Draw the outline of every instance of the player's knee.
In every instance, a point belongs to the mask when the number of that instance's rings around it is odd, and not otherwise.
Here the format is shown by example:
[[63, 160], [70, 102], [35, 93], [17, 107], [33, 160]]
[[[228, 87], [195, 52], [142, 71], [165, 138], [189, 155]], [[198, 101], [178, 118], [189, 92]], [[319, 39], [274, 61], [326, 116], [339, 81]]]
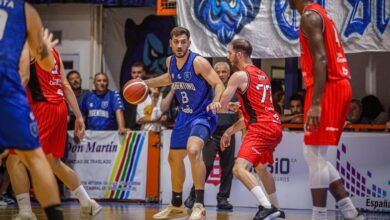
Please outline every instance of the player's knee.
[[233, 167], [233, 171], [232, 169], [233, 175], [237, 178], [239, 178], [241, 174], [243, 169], [245, 169], [245, 168], [241, 166], [242, 165], [236, 163]]
[[189, 146], [187, 149], [188, 155], [190, 160], [197, 160], [201, 158], [201, 150], [197, 147], [193, 146]]
[[61, 161], [57, 158], [51, 157], [53, 156], [48, 156], [47, 158], [50, 166], [54, 173], [55, 173], [60, 169], [61, 165]]

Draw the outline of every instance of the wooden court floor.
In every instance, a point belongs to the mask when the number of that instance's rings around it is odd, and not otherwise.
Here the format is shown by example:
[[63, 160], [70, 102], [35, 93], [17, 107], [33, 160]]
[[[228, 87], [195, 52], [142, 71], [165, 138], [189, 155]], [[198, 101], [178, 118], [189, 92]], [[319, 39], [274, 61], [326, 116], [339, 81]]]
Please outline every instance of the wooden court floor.
[[[100, 214], [93, 218], [93, 220], [152, 220], [152, 216], [163, 206], [153, 204], [149, 205], [127, 203], [109, 202], [100, 202], [104, 208]], [[207, 220], [251, 220], [255, 214], [257, 210], [253, 208], [235, 208], [232, 212], [217, 211], [215, 207], [206, 207], [207, 216]], [[79, 208], [78, 203], [74, 202], [63, 202], [65, 220], [78, 220]], [[311, 212], [308, 210], [286, 210], [286, 219], [297, 220], [311, 220]], [[0, 220], [6, 220], [11, 219], [13, 215], [17, 213], [16, 206], [12, 207], [0, 207]], [[365, 213], [367, 219], [378, 220], [390, 220], [390, 214], [371, 214]], [[46, 218], [43, 212], [35, 202], [33, 205], [33, 211], [36, 213], [38, 220], [45, 220]], [[334, 212], [329, 211], [328, 220], [341, 220], [344, 219]], [[178, 220], [185, 220], [189, 218], [181, 218]]]

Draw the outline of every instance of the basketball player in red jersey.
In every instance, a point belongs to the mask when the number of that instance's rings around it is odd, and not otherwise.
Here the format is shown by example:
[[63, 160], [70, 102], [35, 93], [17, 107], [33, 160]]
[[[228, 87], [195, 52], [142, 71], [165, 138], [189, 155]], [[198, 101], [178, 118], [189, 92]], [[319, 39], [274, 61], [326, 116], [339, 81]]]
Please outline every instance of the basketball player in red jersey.
[[327, 211], [326, 206], [328, 188], [337, 201], [337, 205], [340, 209], [343, 215], [344, 219], [364, 219], [364, 217], [358, 213], [347, 193], [343, 185], [339, 174], [335, 167], [325, 159], [326, 152], [329, 146], [337, 146], [342, 132], [345, 120], [347, 115], [352, 94], [352, 90], [349, 82], [350, 76], [347, 62], [339, 36], [333, 21], [329, 18], [327, 13], [324, 8], [310, 0], [288, 0], [292, 9], [297, 9], [301, 15], [301, 19], [299, 36], [301, 47], [301, 54], [302, 74], [307, 91], [305, 101], [304, 114], [305, 118], [304, 151], [304, 156], [309, 167], [309, 180], [312, 196], [313, 206], [312, 219], [327, 219]]
[[[284, 214], [274, 206], [278, 206], [277, 201], [275, 183], [272, 175], [267, 169], [267, 165], [273, 165], [273, 153], [276, 147], [281, 140], [282, 136], [282, 131], [279, 113], [275, 111], [272, 103], [271, 86], [270, 82], [266, 74], [252, 63], [251, 57], [252, 47], [249, 41], [242, 39], [235, 39], [228, 46], [228, 58], [231, 64], [240, 70], [234, 73], [230, 78], [227, 87], [222, 96], [221, 101], [222, 111], [226, 111], [229, 103], [235, 93], [239, 100], [242, 112], [244, 117], [242, 118], [226, 130], [221, 139], [221, 149], [229, 147], [231, 135], [244, 128], [247, 127], [248, 131], [239, 150], [233, 169], [234, 176], [239, 179], [254, 196], [260, 205], [258, 211], [253, 219], [255, 220], [266, 219], [274, 219], [278, 217], [284, 217]], [[269, 195], [269, 200], [262, 190], [255, 176], [249, 170], [251, 166], [256, 170], [260, 177], [266, 190]]]
[[[27, 87], [27, 95], [32, 111], [36, 118], [40, 135], [40, 140], [47, 159], [54, 173], [67, 187], [73, 191], [79, 200], [81, 205], [80, 219], [87, 219], [97, 214], [102, 208], [94, 200], [90, 199], [79, 179], [75, 172], [59, 159], [63, 157], [66, 144], [67, 120], [67, 107], [64, 98], [65, 97], [76, 116], [75, 127], [75, 136], [82, 139], [85, 128], [83, 118], [80, 111], [74, 94], [67, 80], [59, 54], [54, 47], [51, 52], [54, 58], [55, 64], [54, 68], [50, 71], [46, 71], [40, 67], [40, 65], [34, 61], [30, 66], [30, 78]], [[20, 211], [13, 219], [36, 219], [31, 209], [30, 198], [28, 191], [30, 187], [28, 176], [26, 170], [15, 155], [10, 155], [7, 162], [7, 166], [11, 173], [11, 182], [15, 192]], [[10, 154], [15, 154], [12, 150]]]

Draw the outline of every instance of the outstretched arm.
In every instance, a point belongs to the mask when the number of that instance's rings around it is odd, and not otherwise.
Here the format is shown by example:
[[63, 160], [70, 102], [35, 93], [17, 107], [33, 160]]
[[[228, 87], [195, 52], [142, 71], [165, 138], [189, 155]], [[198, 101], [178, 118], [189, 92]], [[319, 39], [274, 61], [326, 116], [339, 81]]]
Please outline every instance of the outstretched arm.
[[307, 115], [307, 119], [305, 125], [305, 130], [310, 131], [313, 129], [318, 129], [320, 125], [321, 107], [321, 101], [325, 86], [327, 75], [327, 57], [324, 43], [323, 30], [323, 22], [321, 16], [315, 12], [311, 11], [308, 11], [303, 14], [301, 21], [301, 26], [302, 30], [306, 35], [308, 40], [310, 51], [314, 61], [313, 71], [314, 81], [313, 89], [312, 102]]
[[245, 86], [247, 81], [247, 77], [246, 73], [242, 71], [239, 71], [232, 74], [228, 82], [226, 89], [223, 93], [221, 99], [221, 110], [222, 112], [226, 112], [228, 109], [228, 105], [231, 100], [233, 97], [237, 89], [243, 89], [243, 86]]
[[66, 77], [66, 75], [64, 71], [64, 66], [62, 61], [60, 58], [60, 71], [63, 88], [65, 98], [76, 118], [75, 123], [74, 134], [75, 138], [76, 136], [81, 140], [83, 139], [85, 130], [85, 126], [84, 119], [82, 115], [75, 95]]
[[40, 66], [42, 68], [47, 71], [51, 71], [54, 66], [54, 58], [51, 52], [52, 48], [59, 42], [52, 39], [52, 35], [47, 29], [43, 29], [41, 20], [39, 15], [35, 9], [29, 4], [25, 2], [25, 7], [27, 30], [27, 40], [31, 50], [32, 55], [36, 58], [36, 60]]

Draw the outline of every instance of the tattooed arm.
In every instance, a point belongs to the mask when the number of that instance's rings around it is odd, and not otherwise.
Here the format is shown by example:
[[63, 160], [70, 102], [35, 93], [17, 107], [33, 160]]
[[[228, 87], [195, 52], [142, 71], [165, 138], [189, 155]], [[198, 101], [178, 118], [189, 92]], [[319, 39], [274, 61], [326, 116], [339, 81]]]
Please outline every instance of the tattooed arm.
[[49, 71], [54, 67], [54, 58], [51, 52], [52, 48], [56, 45], [58, 41], [52, 39], [52, 34], [46, 29], [44, 30], [42, 26], [42, 22], [36, 10], [29, 4], [25, 2], [25, 7], [27, 30], [27, 40], [30, 47], [32, 56], [35, 57], [38, 63], [44, 70]]

